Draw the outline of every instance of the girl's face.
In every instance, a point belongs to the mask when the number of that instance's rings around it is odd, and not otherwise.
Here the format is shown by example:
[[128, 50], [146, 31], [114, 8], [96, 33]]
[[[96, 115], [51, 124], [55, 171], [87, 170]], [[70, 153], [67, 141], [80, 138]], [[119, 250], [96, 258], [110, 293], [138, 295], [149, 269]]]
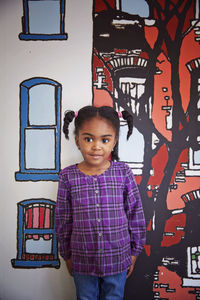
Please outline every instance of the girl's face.
[[116, 132], [111, 123], [105, 119], [100, 117], [96, 117], [84, 122], [81, 128], [79, 129], [78, 136], [75, 137], [76, 144], [83, 156], [84, 160], [85, 166], [89, 168], [98, 169], [105, 167], [108, 159], [117, 141]]

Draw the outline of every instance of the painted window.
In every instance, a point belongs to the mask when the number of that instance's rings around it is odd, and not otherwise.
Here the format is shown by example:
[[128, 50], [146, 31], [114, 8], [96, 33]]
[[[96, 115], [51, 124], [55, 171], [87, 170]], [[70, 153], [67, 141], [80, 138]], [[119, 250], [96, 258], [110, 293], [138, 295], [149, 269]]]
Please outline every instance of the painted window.
[[[200, 175], [200, 150], [194, 150], [191, 148], [189, 148], [189, 170], [187, 170], [186, 175], [190, 176], [195, 175]], [[200, 136], [198, 137], [197, 138], [197, 142], [200, 143]]]
[[198, 166], [199, 170], [200, 168], [200, 150], [195, 150], [197, 151], [194, 151], [193, 155], [194, 153], [194, 165]]
[[[145, 143], [143, 135], [134, 127], [133, 132], [128, 141], [126, 137], [127, 136], [128, 128], [126, 122], [122, 121], [120, 130], [119, 153], [119, 157], [121, 161], [128, 163], [132, 170], [135, 175], [142, 175], [142, 172], [144, 160], [144, 153]], [[129, 105], [133, 113], [137, 115], [139, 114], [140, 101], [145, 91], [145, 86], [146, 78], [125, 77], [121, 77], [119, 80], [119, 87], [123, 93], [130, 97], [130, 101]], [[146, 105], [146, 111], [148, 108]], [[137, 143], [137, 147], [135, 146]]]
[[[193, 159], [193, 167], [200, 170], [200, 150], [195, 150], [197, 151], [192, 151]], [[198, 95], [197, 106], [197, 120], [195, 120], [199, 123], [198, 124], [200, 123], [200, 75], [198, 79], [197, 91]], [[197, 143], [200, 144], [200, 136], [197, 136]], [[200, 65], [200, 60], [199, 63]]]
[[195, 278], [196, 278], [200, 279], [200, 247], [198, 246], [196, 247], [189, 247], [187, 248], [188, 264], [188, 277]]
[[193, 247], [188, 247], [187, 250], [187, 277], [182, 279], [182, 286], [184, 287], [195, 286], [199, 286], [200, 280], [200, 246], [195, 246]]
[[[192, 116], [193, 128], [195, 128], [196, 137], [192, 137], [199, 146], [200, 144], [200, 136], [196, 135], [199, 133], [198, 130], [200, 122], [200, 58], [197, 58], [187, 63], [186, 65], [191, 75], [191, 89], [192, 93], [191, 96], [194, 100]], [[189, 148], [189, 155], [188, 162], [189, 160], [188, 166], [188, 170], [185, 171], [186, 176], [200, 176], [200, 150], [194, 150], [191, 148], [193, 147]]]
[[[194, 169], [199, 170], [199, 174], [200, 172], [200, 150], [195, 150], [194, 152], [191, 148], [190, 151], [190, 169]], [[200, 121], [200, 76], [198, 79], [197, 91], [198, 95], [197, 108], [197, 120], [196, 120], [199, 125]], [[197, 143], [200, 144], [200, 136], [197, 136]], [[199, 63], [200, 65], [200, 60]]]
[[22, 32], [19, 36], [20, 39], [25, 40], [58, 40], [67, 39], [67, 34], [63, 31], [65, 30], [64, 26], [65, 10], [65, 0], [23, 0], [24, 11], [24, 15], [22, 18]]
[[60, 124], [61, 102], [61, 85], [58, 83], [52, 80], [44, 78], [33, 78], [22, 82], [20, 89], [20, 117], [21, 121], [20, 138], [20, 171], [16, 173], [16, 180], [22, 181], [33, 180], [31, 181], [46, 180], [58, 181], [58, 174], [60, 170]]
[[149, 7], [146, 1], [144, 0], [117, 0], [116, 7], [124, 12], [131, 14], [138, 15], [141, 17], [146, 18], [150, 17], [149, 16]]
[[31, 268], [48, 267], [52, 267], [59, 268], [60, 264], [58, 257], [58, 251], [56, 235], [55, 230], [55, 224], [54, 220], [55, 212], [55, 202], [50, 200], [44, 199], [32, 199], [28, 200], [25, 200], [18, 203], [18, 220], [17, 243], [17, 258], [11, 260], [12, 266], [16, 268]]
[[122, 120], [120, 130], [119, 151], [119, 156], [120, 160], [125, 162], [128, 163], [132, 170], [135, 176], [136, 175], [141, 175], [142, 173], [143, 164], [144, 158], [144, 145], [145, 147], [144, 139], [143, 135], [134, 127], [133, 132], [128, 141], [127, 140], [128, 125], [124, 122]]

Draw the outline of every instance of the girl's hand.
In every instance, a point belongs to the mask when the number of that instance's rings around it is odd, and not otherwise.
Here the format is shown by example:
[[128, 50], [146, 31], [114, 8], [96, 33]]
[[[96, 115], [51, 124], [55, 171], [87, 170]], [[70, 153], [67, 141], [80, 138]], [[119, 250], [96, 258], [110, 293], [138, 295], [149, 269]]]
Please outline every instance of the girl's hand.
[[132, 274], [136, 260], [137, 257], [136, 256], [132, 256], [132, 263], [129, 269], [128, 270], [127, 274], [127, 278]]
[[73, 276], [72, 272], [71, 263], [71, 259], [68, 259], [67, 261], [66, 259], [66, 263], [68, 271], [71, 276]]

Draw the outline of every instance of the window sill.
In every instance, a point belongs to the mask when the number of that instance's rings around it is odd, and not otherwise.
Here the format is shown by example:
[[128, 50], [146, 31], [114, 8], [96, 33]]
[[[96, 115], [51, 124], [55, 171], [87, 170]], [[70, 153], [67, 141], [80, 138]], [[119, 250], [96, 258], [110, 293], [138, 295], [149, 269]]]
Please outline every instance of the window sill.
[[68, 36], [67, 34], [28, 34], [20, 33], [19, 35], [19, 39], [22, 40], [67, 40]]
[[40, 260], [42, 261], [31, 261], [16, 259], [12, 259], [11, 261], [13, 268], [32, 268], [53, 267], [58, 269], [60, 266], [60, 262], [59, 260], [55, 260], [49, 261], [51, 260], [46, 261]]
[[194, 277], [196, 278], [183, 278], [182, 281], [182, 286], [185, 287], [199, 287], [200, 285], [200, 278]]
[[58, 173], [29, 173], [17, 172], [16, 171], [15, 176], [16, 181], [58, 181], [59, 179], [59, 177]]
[[188, 177], [193, 177], [200, 176], [200, 170], [198, 169], [187, 169], [189, 170], [185, 170], [185, 176]]

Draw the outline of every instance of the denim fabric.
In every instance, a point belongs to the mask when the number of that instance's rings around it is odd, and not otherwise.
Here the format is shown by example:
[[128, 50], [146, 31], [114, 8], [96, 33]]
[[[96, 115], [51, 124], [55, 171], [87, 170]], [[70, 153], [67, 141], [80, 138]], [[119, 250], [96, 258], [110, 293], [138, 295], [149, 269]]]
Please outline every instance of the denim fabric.
[[126, 271], [119, 274], [108, 276], [99, 277], [90, 275], [82, 275], [75, 272], [73, 272], [74, 280], [76, 288], [77, 300], [122, 300], [124, 296], [124, 289], [126, 280], [127, 272], [128, 271]]

